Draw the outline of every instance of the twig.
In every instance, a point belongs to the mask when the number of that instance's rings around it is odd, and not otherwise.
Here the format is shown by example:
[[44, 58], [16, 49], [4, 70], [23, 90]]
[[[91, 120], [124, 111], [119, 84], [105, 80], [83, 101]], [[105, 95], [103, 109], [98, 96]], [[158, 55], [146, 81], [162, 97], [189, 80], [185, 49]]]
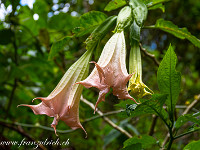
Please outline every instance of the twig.
[[[118, 126], [114, 123], [107, 117], [105, 117], [103, 113], [99, 110], [98, 111], [98, 108], [96, 112], [100, 115], [101, 115], [104, 120], [110, 125], [117, 130], [124, 134], [129, 138], [133, 137], [132, 136], [132, 135], [122, 128]], [[88, 105], [89, 106], [94, 110], [95, 110], [95, 106], [90, 102], [82, 97], [81, 96], [81, 101]]]
[[[24, 136], [29, 140], [37, 143], [29, 134], [27, 134], [19, 125], [18, 128], [13, 126], [12, 124], [8, 124], [2, 121], [0, 121], [0, 125], [1, 125], [8, 128], [13, 130], [17, 132], [23, 136]], [[39, 149], [46, 150], [47, 150], [43, 145], [38, 143], [39, 147], [41, 148]]]
[[[200, 93], [195, 100], [188, 106], [187, 106], [185, 110], [182, 114], [183, 115], [187, 114], [192, 108], [193, 107], [198, 103], [200, 98]], [[163, 142], [162, 147], [163, 147], [162, 150], [163, 150], [165, 145], [168, 141], [170, 137], [169, 133], [168, 133]], [[173, 128], [172, 130], [173, 134], [175, 132], [175, 128]]]
[[179, 138], [188, 134], [192, 133], [196, 131], [199, 131], [200, 129], [200, 128], [197, 128], [197, 129], [189, 131], [185, 133], [179, 135], [173, 138], [175, 139]]
[[59, 68], [62, 72], [64, 75], [65, 71], [64, 68], [55, 60], [57, 59], [54, 59], [54, 62]]
[[[10, 124], [24, 127], [38, 128], [51, 131], [54, 132], [54, 129], [50, 127], [45, 126], [38, 124], [38, 123], [34, 125], [35, 124], [28, 124], [16, 122], [12, 122], [6, 121], [0, 119], [0, 121], [6, 123], [6, 124]], [[103, 115], [100, 115], [85, 119], [82, 123], [85, 123], [96, 119], [101, 118], [104, 116], [107, 116], [119, 113], [125, 110], [123, 109], [120, 110], [107, 112], [108, 113], [103, 113]], [[57, 133], [69, 133], [75, 131], [71, 129], [67, 130], [61, 130], [57, 129]], [[183, 109], [187, 107], [188, 106], [176, 105], [176, 108], [179, 109]], [[192, 110], [195, 112], [197, 112], [199, 111], [193, 108]]]
[[199, 102], [200, 96], [199, 94], [197, 98], [197, 99], [194, 100], [185, 110], [182, 114], [183, 115], [187, 114], [192, 108], [193, 107]]
[[158, 66], [160, 65], [159, 61], [156, 59], [154, 55], [148, 52], [147, 51], [144, 47], [143, 49], [141, 42], [139, 45], [141, 50], [142, 50], [144, 54], [152, 59], [153, 59], [154, 63]]
[[118, 111], [113, 111], [105, 113], [102, 114], [104, 115], [100, 115], [89, 118], [85, 120], [84, 120], [83, 124], [84, 123], [94, 120], [98, 118], [101, 118], [105, 116], [116, 114], [121, 112], [125, 110], [116, 110]]
[[[51, 131], [54, 132], [54, 129], [50, 127], [44, 126], [37, 123], [38, 124], [28, 124], [16, 122], [10, 122], [2, 120], [0, 120], [0, 121], [4, 123], [9, 124], [20, 126], [25, 127], [38, 128]], [[87, 119], [82, 122], [83, 123], [85, 123], [96, 119], [101, 118], [104, 116], [112, 115], [120, 112], [124, 110], [116, 110], [118, 111], [113, 111], [105, 113], [102, 115], [95, 116]], [[76, 131], [72, 129], [66, 130], [61, 130], [57, 129], [57, 133], [69, 133], [74, 131]]]
[[[183, 105], [176, 105], [175, 108], [178, 109], [184, 109], [188, 107], [189, 106]], [[195, 112], [199, 112], [200, 111], [195, 108], [190, 109]], [[164, 109], [168, 107], [164, 106], [163, 106]]]
[[153, 115], [152, 114], [152, 119], [153, 119], [150, 129], [149, 134], [151, 137], [154, 133], [154, 130], [158, 117], [159, 116]]

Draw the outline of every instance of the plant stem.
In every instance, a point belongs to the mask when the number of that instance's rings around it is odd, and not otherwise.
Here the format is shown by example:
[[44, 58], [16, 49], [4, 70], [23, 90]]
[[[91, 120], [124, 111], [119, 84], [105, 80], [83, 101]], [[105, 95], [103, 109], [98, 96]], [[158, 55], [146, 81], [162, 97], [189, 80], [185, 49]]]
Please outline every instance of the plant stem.
[[173, 138], [176, 139], [186, 135], [194, 132], [200, 130], [200, 128], [198, 128], [198, 129], [186, 132], [175, 137]]
[[152, 25], [150, 26], [144, 26], [143, 29], [156, 29], [158, 28], [154, 26], [156, 25]]
[[172, 125], [169, 130], [170, 136], [170, 140], [168, 145], [167, 150], [170, 150], [173, 142], [174, 140], [172, 128], [174, 126]]
[[169, 144], [167, 148], [167, 150], [170, 150], [173, 142], [173, 140], [174, 139], [170, 138]]

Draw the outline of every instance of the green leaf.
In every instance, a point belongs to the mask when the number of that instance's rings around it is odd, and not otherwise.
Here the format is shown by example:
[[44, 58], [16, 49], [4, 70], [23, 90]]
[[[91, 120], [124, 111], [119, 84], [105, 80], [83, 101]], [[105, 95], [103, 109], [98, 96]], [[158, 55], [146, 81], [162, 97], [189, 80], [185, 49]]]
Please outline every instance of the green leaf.
[[24, 6], [20, 8], [20, 12], [18, 16], [19, 18], [19, 24], [25, 28], [29, 30], [29, 32], [35, 36], [39, 35], [38, 34], [39, 28], [40, 28], [36, 21], [33, 18], [33, 13], [31, 9], [27, 6]]
[[189, 143], [189, 144], [185, 146], [183, 150], [198, 150], [200, 146], [200, 140], [198, 141], [193, 141]]
[[127, 106], [128, 105], [135, 104], [133, 101], [128, 99], [129, 100], [121, 101], [117, 104], [113, 105], [120, 108], [124, 108], [124, 110]]
[[170, 112], [172, 113], [173, 112], [179, 95], [180, 89], [181, 74], [175, 70], [177, 59], [176, 55], [171, 45], [170, 45], [163, 59], [160, 64], [157, 74], [158, 85], [161, 92], [161, 93], [166, 94], [168, 94], [168, 97], [166, 103]]
[[138, 144], [133, 144], [126, 147], [121, 150], [142, 150], [142, 144], [140, 143], [136, 143]]
[[[104, 138], [104, 147], [111, 143], [112, 142], [122, 134], [122, 133], [115, 129], [112, 129]], [[124, 127], [127, 125], [129, 120], [128, 119], [124, 119], [126, 120], [122, 120], [119, 124], [119, 127], [123, 128]]]
[[148, 7], [152, 7], [159, 4], [166, 2], [169, 2], [171, 0], [143, 0], [143, 1], [147, 6]]
[[196, 46], [200, 48], [200, 40], [198, 39], [189, 32], [188, 32], [187, 28], [180, 28], [174, 24], [170, 21], [166, 21], [162, 19], [158, 19], [154, 27], [153, 25], [152, 28], [157, 28], [169, 33], [177, 37], [178, 38], [183, 39], [187, 39]]
[[9, 29], [2, 29], [4, 30], [0, 30], [0, 45], [6, 45], [12, 42], [13, 39], [14, 41], [14, 33]]
[[112, 28], [116, 21], [117, 17], [116, 16], [112, 16], [108, 18], [102, 23], [97, 27], [96, 28], [86, 40], [85, 42], [87, 46], [86, 47], [87, 50], [95, 48], [98, 44], [101, 39], [106, 35], [108, 31]]
[[45, 28], [47, 25], [47, 20], [48, 18], [47, 13], [49, 12], [49, 8], [48, 4], [44, 1], [38, 0], [36, 0], [34, 4], [33, 5], [33, 9], [34, 13], [38, 14], [39, 15], [39, 19], [37, 20], [37, 24], [39, 24], [41, 28]]
[[124, 148], [125, 148], [134, 144], [139, 144], [139, 143], [141, 144], [143, 149], [148, 149], [152, 147], [153, 146], [155, 146], [156, 142], [156, 141], [152, 136], [144, 135], [142, 136], [134, 137], [129, 139], [124, 142]]
[[80, 26], [75, 28], [73, 31], [77, 37], [79, 37], [92, 32], [95, 28], [103, 22], [107, 17], [104, 13], [97, 11], [90, 11], [90, 12], [83, 14], [80, 18]]
[[142, 104], [137, 105], [137, 107], [134, 106], [137, 104], [127, 105], [126, 106], [126, 111], [122, 112], [123, 113], [127, 113], [126, 117], [128, 115], [130, 115], [132, 117], [134, 117], [146, 114], [155, 114], [159, 116], [164, 120], [167, 122], [168, 115], [166, 111], [163, 109], [163, 105], [165, 102], [167, 98], [167, 95], [165, 94], [153, 94], [151, 99], [149, 100], [141, 99]]
[[104, 9], [104, 11], [111, 11], [121, 7], [125, 5], [126, 5], [126, 1], [124, 0], [111, 0], [106, 6]]
[[197, 118], [200, 114], [200, 112], [193, 114], [187, 114], [180, 116], [177, 120], [175, 124], [175, 128], [178, 129], [187, 122], [190, 121], [195, 123], [199, 125], [200, 125], [200, 119], [197, 119]]
[[53, 44], [50, 51], [48, 58], [48, 60], [52, 60], [59, 51], [63, 50], [65, 46], [67, 41], [72, 37], [69, 36], [67, 36], [62, 39], [54, 43]]
[[165, 10], [165, 5], [161, 4], [163, 3], [158, 3], [160, 4], [157, 4], [153, 6], [148, 8], [150, 10], [160, 9], [164, 14]]

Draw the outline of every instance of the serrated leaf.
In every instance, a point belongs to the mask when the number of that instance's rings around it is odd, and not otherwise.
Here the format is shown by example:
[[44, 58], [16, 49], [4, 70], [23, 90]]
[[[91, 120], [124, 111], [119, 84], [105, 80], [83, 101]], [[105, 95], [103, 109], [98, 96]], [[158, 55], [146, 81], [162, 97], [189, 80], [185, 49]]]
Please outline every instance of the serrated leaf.
[[97, 27], [96, 28], [86, 40], [85, 42], [87, 46], [86, 47], [87, 50], [95, 48], [98, 44], [101, 39], [106, 35], [108, 31], [112, 28], [116, 21], [117, 17], [116, 16], [112, 16], [108, 18], [102, 23]]
[[65, 37], [62, 39], [54, 43], [53, 44], [50, 51], [48, 58], [48, 60], [52, 60], [59, 51], [63, 50], [63, 49], [67, 42], [67, 41], [72, 37], [68, 36], [66, 37]]
[[198, 116], [200, 116], [200, 112], [193, 114], [187, 114], [180, 116], [177, 120], [175, 124], [175, 128], [178, 129], [182, 126], [187, 122], [190, 121], [199, 125], [200, 125], [200, 119], [197, 119]]
[[161, 93], [166, 94], [168, 94], [168, 97], [166, 103], [168, 107], [168, 110], [172, 113], [176, 104], [180, 91], [180, 87], [181, 75], [180, 73], [176, 71], [175, 66], [176, 68], [177, 58], [175, 52], [171, 45], [170, 45], [164, 57], [159, 66], [157, 74], [158, 85], [161, 92]]
[[160, 4], [157, 4], [153, 6], [148, 8], [150, 10], [160, 9], [164, 14], [165, 10], [165, 7], [162, 3], [158, 3]]
[[73, 31], [77, 37], [79, 37], [92, 32], [95, 28], [103, 22], [107, 17], [104, 13], [97, 11], [90, 11], [90, 12], [83, 14], [80, 18], [80, 26], [75, 28]]
[[124, 148], [125, 148], [134, 144], [138, 144], [139, 143], [141, 144], [143, 149], [148, 149], [152, 147], [153, 146], [155, 146], [156, 142], [156, 141], [152, 136], [144, 135], [142, 136], [134, 137], [129, 139], [124, 142]]
[[180, 28], [174, 24], [170, 21], [165, 21], [164, 19], [161, 19], [157, 20], [156, 24], [151, 28], [157, 28], [169, 33], [177, 37], [178, 38], [183, 39], [187, 39], [196, 46], [200, 48], [200, 40], [198, 39], [189, 32], [188, 32], [187, 28]]
[[198, 150], [200, 147], [200, 140], [198, 141], [193, 141], [189, 143], [189, 144], [185, 146], [183, 150]]
[[126, 1], [124, 0], [111, 0], [106, 6], [104, 9], [104, 11], [111, 11], [121, 7], [125, 5], [126, 5]]

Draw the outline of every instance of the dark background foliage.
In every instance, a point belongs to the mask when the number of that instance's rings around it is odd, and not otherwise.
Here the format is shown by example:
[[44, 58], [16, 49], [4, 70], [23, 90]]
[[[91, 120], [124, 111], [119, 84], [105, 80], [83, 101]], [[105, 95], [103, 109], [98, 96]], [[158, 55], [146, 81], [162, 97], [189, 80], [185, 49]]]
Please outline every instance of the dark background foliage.
[[[31, 109], [24, 107], [16, 107], [20, 104], [31, 104], [31, 100], [36, 97], [46, 97], [52, 91], [59, 81], [64, 73], [85, 51], [85, 46], [84, 41], [90, 34], [79, 37], [70, 38], [66, 43], [63, 49], [56, 54], [52, 59], [48, 59], [52, 44], [66, 36], [72, 36], [74, 27], [80, 27], [79, 17], [86, 12], [94, 10], [103, 12], [108, 16], [117, 15], [120, 9], [105, 13], [104, 9], [108, 2], [104, 0], [99, 1], [95, 0], [36, 0], [31, 9], [18, 0], [2, 0], [0, 10], [12, 8], [10, 12], [6, 14], [5, 18], [1, 18], [0, 27], [0, 131], [0, 135], [1, 141], [20, 141], [26, 137], [26, 140], [45, 141], [45, 139], [56, 141], [57, 137], [61, 141], [65, 141], [69, 138], [69, 146], [60, 146], [44, 145], [47, 149], [119, 149], [123, 147], [123, 143], [127, 137], [111, 127], [100, 118], [84, 123], [85, 120], [94, 116], [91, 108], [82, 102], [80, 102], [80, 119], [89, 136], [86, 140], [84, 132], [80, 129], [67, 133], [58, 133], [59, 137], [55, 136], [54, 131], [49, 129], [52, 118], [41, 115], [34, 115]], [[161, 61], [170, 43], [175, 47], [175, 52], [178, 58], [177, 69], [182, 74], [181, 91], [178, 101], [178, 105], [187, 106], [194, 100], [194, 96], [200, 93], [200, 81], [199, 77], [200, 65], [200, 50], [188, 41], [179, 39], [160, 30], [152, 29], [143, 29], [141, 33], [141, 43], [149, 52], [154, 54], [159, 61]], [[145, 26], [151, 25], [155, 24], [157, 19], [162, 18], [169, 20], [180, 27], [186, 27], [195, 36], [200, 40], [200, 3], [196, 0], [182, 1], [184, 0], [175, 0], [165, 3], [165, 14], [159, 9], [153, 10], [149, 10]], [[148, 134], [152, 121], [152, 116], [150, 115], [125, 119], [116, 114], [109, 117], [112, 121], [121, 126], [134, 136]], [[156, 74], [158, 67], [153, 60], [142, 53], [143, 69], [143, 82], [156, 93], [158, 89]], [[106, 101], [99, 104], [99, 109], [103, 112], [113, 111], [120, 108], [113, 106], [121, 101], [111, 94], [106, 96]], [[175, 141], [172, 149], [181, 149], [190, 141], [199, 139], [199, 133], [197, 132]], [[154, 138], [162, 143], [167, 133], [165, 125], [158, 119], [155, 129]], [[94, 104], [98, 96], [98, 91], [93, 88], [89, 90], [84, 88], [83, 96]], [[103, 47], [112, 34], [111, 31], [102, 41], [92, 58], [96, 61]], [[71, 129], [61, 121], [56, 129], [65, 130]], [[176, 109], [176, 115], [178, 116], [182, 113], [184, 109]], [[21, 149], [32, 149], [33, 146], [20, 146]], [[127, 55], [129, 53], [130, 45], [127, 38]], [[18, 146], [11, 146], [10, 149], [16, 149]], [[40, 125], [45, 126], [43, 129], [37, 127]], [[126, 35], [128, 39], [129, 32], [128, 29]], [[199, 109], [199, 103], [194, 108]], [[38, 99], [34, 104], [40, 103]], [[0, 11], [1, 17], [4, 11]]]

